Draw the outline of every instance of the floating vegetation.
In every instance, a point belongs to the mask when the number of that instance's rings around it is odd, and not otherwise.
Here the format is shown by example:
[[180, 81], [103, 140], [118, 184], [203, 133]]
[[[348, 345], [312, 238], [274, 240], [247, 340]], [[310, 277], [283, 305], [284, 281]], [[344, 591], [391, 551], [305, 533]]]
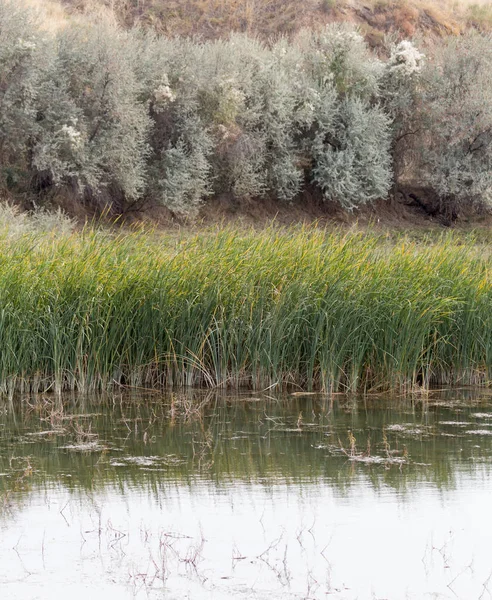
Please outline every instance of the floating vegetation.
[[349, 461], [369, 465], [383, 465], [387, 467], [394, 465], [402, 465], [410, 463], [407, 447], [397, 448], [391, 448], [389, 441], [383, 428], [382, 441], [378, 446], [379, 454], [373, 452], [370, 437], [366, 441], [366, 446], [364, 450], [360, 450], [357, 446], [357, 441], [351, 429], [347, 432], [348, 447], [344, 445], [340, 438], [338, 438], [338, 445], [329, 444], [313, 446], [317, 449], [327, 449], [331, 455], [345, 455]]
[[184, 464], [186, 460], [176, 455], [167, 455], [165, 456], [134, 456], [120, 457], [117, 459], [112, 459], [110, 462], [110, 466], [115, 467], [127, 467], [130, 465], [135, 465], [141, 467], [160, 467], [164, 466]]
[[83, 442], [61, 446], [59, 446], [59, 449], [64, 450], [68, 450], [78, 452], [101, 452], [107, 449], [107, 446], [102, 445], [96, 441], [86, 441], [88, 442]]
[[379, 456], [355, 455], [357, 456], [350, 456], [349, 460], [356, 462], [364, 463], [369, 464], [381, 464], [388, 465], [397, 464], [401, 465], [406, 464], [409, 462], [407, 458], [402, 457], [388, 456], [387, 457]]
[[55, 429], [57, 430], [51, 430], [35, 432], [29, 432], [25, 434], [25, 435], [33, 437], [39, 437], [59, 435], [63, 435], [66, 433], [65, 430], [61, 430]]
[[396, 432], [403, 435], [412, 436], [416, 436], [429, 435], [431, 427], [421, 426], [414, 426], [416, 424], [408, 423], [406, 424], [395, 424], [386, 426], [387, 431]]
[[402, 432], [406, 431], [406, 429], [404, 425], [398, 424], [387, 425], [386, 429], [390, 431]]

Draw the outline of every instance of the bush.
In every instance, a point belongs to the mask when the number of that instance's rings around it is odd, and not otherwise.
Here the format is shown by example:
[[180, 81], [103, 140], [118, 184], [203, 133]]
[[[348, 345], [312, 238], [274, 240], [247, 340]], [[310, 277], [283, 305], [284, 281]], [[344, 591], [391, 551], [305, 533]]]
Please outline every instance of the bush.
[[328, 82], [333, 83], [338, 93], [343, 96], [348, 95], [355, 95], [366, 100], [371, 99], [378, 95], [380, 78], [382, 73], [382, 64], [370, 51], [361, 34], [354, 28], [346, 24], [332, 24], [317, 32], [305, 31], [299, 35], [296, 44], [301, 48], [304, 58], [304, 66], [313, 82], [322, 87]]
[[106, 190], [110, 191], [114, 199], [121, 198], [122, 208], [128, 202], [137, 198], [144, 192], [148, 133], [150, 124], [146, 107], [140, 100], [141, 87], [136, 78], [131, 39], [129, 35], [104, 22], [98, 24], [89, 22], [70, 27], [58, 34], [56, 59], [53, 63], [45, 89], [44, 103], [40, 108], [40, 119], [43, 132], [34, 150], [33, 163], [40, 173], [44, 173], [56, 185], [70, 183], [80, 194], [89, 195], [96, 200]]
[[38, 102], [40, 87], [46, 78], [46, 63], [50, 64], [52, 47], [49, 42], [44, 41], [36, 27], [35, 15], [13, 2], [2, 0], [0, 4], [0, 180], [4, 186], [17, 191], [23, 191], [29, 183], [32, 158], [31, 152], [38, 128], [37, 122]]
[[18, 207], [7, 202], [0, 202], [0, 238], [20, 238], [23, 236], [31, 234], [46, 234], [55, 233], [58, 235], [67, 235], [71, 233], [75, 230], [76, 223], [60, 209], [54, 212], [49, 212], [43, 208], [38, 208], [28, 213], [20, 211]]
[[195, 76], [201, 76], [196, 66], [196, 45], [188, 41], [158, 39], [151, 35], [144, 35], [136, 40], [138, 61], [137, 76], [142, 87], [141, 102], [147, 109], [151, 125], [149, 136], [149, 153], [146, 159], [148, 165], [145, 197], [169, 208], [177, 213], [192, 215], [196, 212], [201, 202], [211, 191], [209, 158], [212, 148], [212, 141], [207, 127], [200, 115], [198, 98], [200, 83]]
[[422, 73], [425, 63], [425, 56], [409, 39], [396, 43], [389, 42], [389, 57], [383, 69], [380, 85], [380, 98], [386, 114], [390, 117], [392, 137], [391, 142], [391, 151], [395, 183], [411, 174], [415, 166], [415, 144], [419, 145], [418, 136], [423, 129], [422, 116]]
[[320, 128], [313, 145], [315, 164], [313, 171], [314, 180], [322, 188], [325, 198], [339, 202], [343, 207], [349, 210], [377, 199], [386, 197], [391, 185], [392, 179], [390, 150], [390, 121], [379, 106], [370, 107], [357, 97], [344, 100], [337, 108], [331, 128], [327, 131]]
[[424, 118], [426, 134], [422, 138], [422, 177], [440, 196], [443, 209], [455, 212], [461, 208], [479, 204], [492, 206], [492, 81], [490, 75], [490, 66], [492, 62], [492, 37], [471, 32], [461, 38], [451, 38], [436, 50], [433, 62], [428, 64], [425, 76]]
[[229, 41], [203, 45], [200, 55], [199, 66], [202, 76], [199, 100], [201, 115], [208, 126], [214, 141], [214, 152], [211, 160], [214, 192], [230, 194], [237, 198], [244, 197], [262, 197], [269, 191], [268, 172], [268, 142], [262, 110], [265, 105], [262, 86], [263, 72], [271, 56], [270, 52], [261, 44], [242, 35], [234, 35]]
[[[220, 76], [212, 95], [219, 106], [229, 106], [229, 111], [214, 112], [212, 120], [216, 135], [216, 173], [220, 191], [232, 191], [235, 196], [261, 196], [269, 194], [283, 200], [292, 200], [300, 191], [303, 174], [300, 165], [300, 151], [295, 139], [298, 133], [297, 111], [299, 92], [289, 64], [293, 57], [291, 49], [281, 42], [271, 51], [243, 36], [236, 36], [231, 40], [237, 57]], [[226, 54], [231, 49], [224, 47], [222, 51]]]
[[313, 180], [321, 188], [326, 199], [339, 202], [344, 208], [352, 209], [376, 199], [386, 197], [392, 181], [390, 146], [391, 145], [390, 120], [380, 105], [379, 96], [380, 80], [384, 72], [381, 62], [371, 55], [361, 35], [346, 26], [332, 25], [320, 34], [311, 34], [300, 40], [304, 51], [304, 68], [310, 74], [316, 100], [311, 129], [313, 135], [312, 144], [308, 146], [311, 158]]
[[241, 34], [216, 42], [161, 38], [135, 30], [127, 33], [108, 21], [76, 20], [54, 33], [40, 33], [35, 14], [9, 0], [0, 0], [0, 184], [12, 191], [31, 194], [39, 205], [46, 191], [69, 188], [79, 200], [100, 208], [110, 203], [117, 212], [150, 200], [183, 215], [194, 215], [208, 195], [226, 194], [230, 198], [269, 197], [288, 202], [297, 200], [305, 182], [318, 187], [324, 198], [351, 209], [387, 196], [392, 182], [411, 177], [437, 191], [444, 209], [454, 211], [461, 206], [492, 203], [492, 87], [489, 72], [492, 61], [491, 38], [476, 33], [442, 42], [428, 61], [409, 40], [391, 44], [386, 61], [373, 56], [359, 32], [346, 25], [331, 25], [318, 32], [304, 32], [291, 41], [282, 39], [268, 46]]

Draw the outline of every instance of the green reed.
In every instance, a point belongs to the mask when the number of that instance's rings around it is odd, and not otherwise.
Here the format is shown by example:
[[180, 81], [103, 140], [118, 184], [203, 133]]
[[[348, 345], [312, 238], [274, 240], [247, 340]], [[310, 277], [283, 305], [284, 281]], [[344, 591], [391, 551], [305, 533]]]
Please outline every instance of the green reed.
[[171, 236], [146, 232], [114, 234], [90, 230], [57, 236], [50, 234], [0, 235], [0, 392], [76, 389], [89, 392], [114, 386], [153, 387], [195, 385], [265, 388], [287, 386], [334, 391], [392, 389], [439, 384], [489, 384], [492, 362], [492, 259], [485, 246], [468, 237], [450, 234], [427, 239], [389, 238], [375, 233], [329, 232], [315, 228], [268, 229], [261, 232], [227, 229]]

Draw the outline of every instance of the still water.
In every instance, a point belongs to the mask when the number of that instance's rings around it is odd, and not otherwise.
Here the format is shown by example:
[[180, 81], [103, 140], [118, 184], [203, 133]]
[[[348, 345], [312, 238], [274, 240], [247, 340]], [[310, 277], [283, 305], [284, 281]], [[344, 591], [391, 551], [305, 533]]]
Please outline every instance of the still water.
[[485, 392], [459, 390], [409, 398], [381, 397], [351, 398], [314, 395], [258, 396], [232, 396], [202, 393], [135, 396], [117, 394], [101, 398], [41, 396], [0, 403], [0, 599], [5, 600], [166, 598], [170, 599], [387, 599], [458, 598], [466, 600], [492, 598], [492, 397]]

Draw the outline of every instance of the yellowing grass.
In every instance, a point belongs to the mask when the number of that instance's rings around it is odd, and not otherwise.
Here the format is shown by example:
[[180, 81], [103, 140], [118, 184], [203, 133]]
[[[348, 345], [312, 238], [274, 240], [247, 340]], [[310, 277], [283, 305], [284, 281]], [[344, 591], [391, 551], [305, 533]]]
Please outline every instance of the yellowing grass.
[[59, 1], [60, 0], [17, 0], [23, 3], [27, 8], [36, 10], [39, 15], [39, 21], [43, 29], [47, 31], [54, 32], [64, 28], [68, 22], [68, 16], [65, 10]]
[[[362, 24], [367, 23], [383, 32], [397, 30], [404, 36], [413, 36], [419, 29], [427, 33], [429, 28], [439, 34], [458, 34], [469, 25], [489, 30], [492, 25], [490, 0], [302, 0], [214, 0], [126, 0], [68, 0], [64, 4], [70, 12], [84, 12], [91, 13], [103, 11], [114, 14], [119, 21], [128, 25], [138, 24], [149, 25], [167, 35], [200, 35], [206, 38], [226, 36], [232, 31], [248, 32], [265, 38], [294, 33], [305, 27], [318, 27], [324, 23], [335, 21], [347, 21]], [[43, 3], [49, 0], [28, 0], [35, 3]]]
[[227, 230], [176, 238], [138, 233], [113, 236], [94, 231], [62, 235], [0, 236], [0, 381], [1, 391], [61, 389], [97, 390], [117, 385], [160, 388], [167, 385], [250, 386], [257, 389], [287, 386], [334, 391], [402, 388], [435, 383], [488, 384], [492, 365], [492, 258], [471, 240], [448, 236], [432, 241], [389, 240], [376, 234], [329, 233], [316, 229], [267, 230], [261, 233]]

